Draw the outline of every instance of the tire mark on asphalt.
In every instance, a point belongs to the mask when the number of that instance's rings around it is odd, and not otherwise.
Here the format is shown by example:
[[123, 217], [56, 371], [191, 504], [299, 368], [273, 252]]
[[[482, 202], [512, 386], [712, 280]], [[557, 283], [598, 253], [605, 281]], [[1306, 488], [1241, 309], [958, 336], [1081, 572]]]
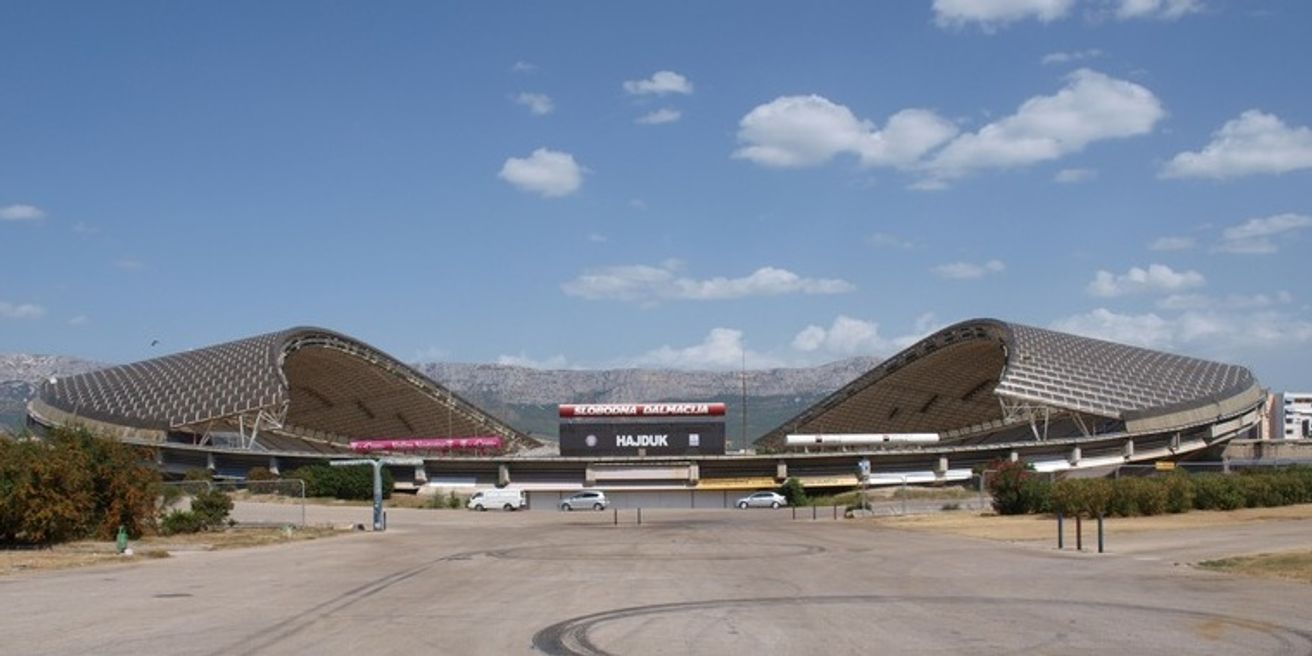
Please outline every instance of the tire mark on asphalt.
[[[916, 596], [834, 595], [836, 596], [743, 598], [660, 604], [632, 607], [596, 613], [566, 620], [540, 630], [532, 638], [533, 649], [552, 656], [615, 656], [594, 643], [590, 634], [594, 627], [617, 621], [638, 618], [645, 622], [652, 621], [653, 616], [719, 609], [746, 609], [779, 606], [859, 604], [914, 603], [960, 605], [1008, 603], [1124, 611], [1189, 618], [1208, 623], [1228, 624], [1264, 634], [1277, 640], [1284, 648], [1278, 653], [1312, 655], [1312, 632], [1250, 619], [1192, 610], [1107, 602], [1054, 599], [997, 598], [962, 596]], [[1016, 649], [1010, 653], [1032, 653], [1035, 644]], [[1045, 643], [1041, 641], [1037, 646], [1041, 649]]]
[[395, 572], [355, 587], [288, 618], [278, 622], [211, 653], [215, 656], [234, 653], [255, 654], [267, 649], [303, 631], [322, 619], [382, 592], [392, 586], [414, 577], [442, 562], [467, 560], [484, 552], [468, 552], [448, 555]]

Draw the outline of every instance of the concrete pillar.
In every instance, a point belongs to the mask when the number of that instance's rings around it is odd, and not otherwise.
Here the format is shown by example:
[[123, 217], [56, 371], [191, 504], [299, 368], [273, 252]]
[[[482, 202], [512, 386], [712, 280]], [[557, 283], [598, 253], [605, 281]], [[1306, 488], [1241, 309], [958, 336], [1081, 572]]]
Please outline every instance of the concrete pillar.
[[415, 465], [414, 478], [416, 485], [423, 485], [427, 483], [428, 479], [425, 465], [423, 463]]
[[935, 476], [940, 479], [945, 477], [949, 467], [949, 459], [945, 456], [940, 456], [935, 469]]
[[1068, 457], [1068, 462], [1073, 466], [1077, 465], [1081, 459], [1081, 451], [1080, 447], [1076, 446], [1071, 449], [1069, 456]]
[[595, 473], [591, 464], [588, 464], [585, 469], [585, 487], [594, 487], [596, 484], [596, 480]]
[[1130, 459], [1134, 457], [1135, 447], [1134, 441], [1131, 439], [1125, 442], [1123, 448], [1123, 454], [1126, 459]]
[[1017, 451], [1013, 450], [1009, 454], [1009, 460], [1012, 462], [1019, 462], [1019, 455]]
[[212, 452], [206, 454], [207, 460], [206, 468], [209, 473], [212, 474], [216, 471], [216, 465], [215, 456]]
[[268, 465], [267, 467], [270, 472], [271, 473], [276, 476], [280, 476], [280, 466], [279, 459], [275, 456], [270, 456]]
[[778, 460], [776, 466], [776, 473], [775, 478], [780, 481], [784, 481], [788, 478], [787, 463], [783, 460]]
[[689, 476], [688, 480], [689, 484], [695, 486], [699, 482], [700, 476], [699, 469], [700, 471], [699, 463], [694, 462], [690, 464], [689, 471]]
[[498, 465], [498, 486], [505, 486], [510, 484], [511, 480], [509, 468], [508, 464], [503, 463]]

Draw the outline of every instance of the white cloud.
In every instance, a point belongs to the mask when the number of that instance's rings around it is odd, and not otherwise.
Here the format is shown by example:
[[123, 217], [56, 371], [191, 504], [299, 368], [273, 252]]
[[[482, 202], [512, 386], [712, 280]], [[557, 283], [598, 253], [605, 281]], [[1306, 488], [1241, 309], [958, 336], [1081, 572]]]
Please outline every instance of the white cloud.
[[1064, 64], [1078, 62], [1101, 57], [1103, 53], [1100, 49], [1088, 49], [1084, 50], [1063, 52], [1055, 52], [1044, 55], [1041, 60], [1041, 64], [1046, 65]]
[[861, 354], [868, 355], [890, 355], [906, 348], [936, 329], [932, 314], [923, 316], [917, 321], [916, 330], [913, 334], [890, 338], [879, 335], [879, 324], [839, 315], [828, 328], [817, 325], [809, 325], [800, 331], [792, 341], [792, 348], [803, 353], [822, 354], [831, 357], [844, 357]]
[[577, 191], [582, 183], [583, 170], [571, 154], [542, 148], [538, 148], [527, 158], [507, 158], [498, 176], [522, 190], [538, 193], [545, 197], [559, 197], [568, 195]]
[[112, 263], [114, 267], [124, 270], [134, 271], [143, 269], [145, 266], [144, 262], [133, 258], [120, 258]]
[[1252, 218], [1239, 225], [1227, 228], [1223, 231], [1222, 240], [1216, 250], [1224, 252], [1240, 254], [1269, 254], [1279, 251], [1278, 243], [1273, 237], [1306, 229], [1312, 226], [1312, 217], [1291, 213], [1285, 213], [1263, 218]]
[[1287, 305], [1293, 302], [1293, 295], [1283, 290], [1273, 294], [1260, 293], [1251, 295], [1233, 294], [1222, 297], [1213, 297], [1202, 294], [1174, 294], [1166, 297], [1157, 302], [1157, 307], [1167, 310], [1248, 310], [1269, 308], [1282, 305]]
[[7, 221], [37, 221], [45, 218], [45, 213], [39, 208], [35, 206], [27, 204], [15, 204], [1, 207], [0, 208], [0, 220]]
[[1295, 315], [1276, 310], [1253, 311], [1248, 309], [1237, 311], [1188, 311], [1175, 316], [1162, 316], [1155, 313], [1137, 314], [1120, 314], [1101, 307], [1090, 312], [1061, 319], [1052, 324], [1052, 329], [1091, 337], [1157, 349], [1185, 349], [1211, 354], [1225, 354], [1232, 358], [1237, 353], [1268, 349], [1289, 349], [1312, 343], [1312, 323]]
[[864, 166], [908, 166], [957, 133], [955, 125], [930, 111], [921, 109], [903, 110], [891, 116], [882, 129], [877, 129], [870, 121], [858, 119], [848, 108], [817, 95], [781, 97], [753, 109], [740, 120], [738, 139], [744, 145], [732, 155], [761, 165], [783, 168], [820, 165], [840, 154], [854, 154]]
[[773, 267], [763, 267], [744, 277], [734, 278], [719, 277], [701, 280], [678, 275], [675, 263], [666, 263], [658, 267], [642, 265], [621, 266], [590, 270], [561, 286], [565, 294], [591, 300], [616, 300], [650, 304], [668, 300], [720, 300], [759, 296], [794, 294], [820, 295], [846, 293], [856, 289], [851, 283], [840, 279], [821, 279], [801, 277], [790, 271]]
[[1191, 237], [1167, 236], [1155, 240], [1149, 245], [1150, 250], [1157, 251], [1180, 251], [1193, 249], [1196, 245], [1196, 240]]
[[870, 236], [869, 241], [872, 246], [883, 248], [891, 248], [905, 250], [910, 249], [914, 247], [914, 243], [910, 241], [894, 235], [886, 233], [875, 233]]
[[703, 370], [715, 370], [736, 369], [741, 368], [745, 351], [748, 365], [754, 369], [783, 366], [783, 362], [773, 356], [746, 350], [742, 330], [718, 327], [712, 329], [701, 343], [685, 347], [663, 346], [625, 361], [632, 366]]
[[635, 119], [635, 123], [645, 125], [654, 125], [670, 123], [678, 121], [682, 115], [679, 110], [668, 108], [661, 108]]
[[551, 98], [547, 94], [523, 92], [513, 99], [518, 104], [528, 107], [531, 113], [535, 115], [545, 115], [551, 113], [554, 109], [554, 104]]
[[995, 258], [984, 263], [979, 264], [961, 261], [937, 266], [930, 270], [941, 278], [959, 280], [978, 279], [990, 274], [1002, 272], [1005, 268], [1005, 263]]
[[68, 322], [69, 325], [75, 326], [86, 325], [89, 321], [89, 317], [86, 315], [78, 315], [71, 318]]
[[1297, 170], [1312, 168], [1312, 129], [1301, 127], [1291, 128], [1277, 117], [1254, 109], [1243, 112], [1240, 116], [1227, 122], [1212, 135], [1212, 141], [1200, 151], [1178, 153], [1163, 169], [1161, 176], [1168, 178], [1200, 178], [1223, 179], [1259, 174], [1281, 174]]
[[539, 67], [533, 63], [520, 60], [522, 61], [516, 61], [511, 67], [511, 72], [522, 73], [532, 73], [537, 71]]
[[1069, 14], [1075, 5], [1075, 0], [934, 0], [933, 7], [937, 26], [958, 28], [968, 24], [976, 24], [986, 31], [991, 31], [999, 27], [1017, 21], [1031, 19], [1048, 22], [1063, 18]]
[[1201, 0], [1117, 0], [1115, 11], [1115, 16], [1120, 20], [1143, 19], [1176, 20], [1186, 15], [1203, 11], [1203, 5]]
[[1124, 274], [1117, 275], [1105, 270], [1099, 270], [1087, 287], [1087, 292], [1094, 296], [1107, 298], [1142, 293], [1165, 293], [1200, 287], [1206, 283], [1203, 274], [1192, 270], [1178, 272], [1163, 264], [1152, 264], [1147, 268], [1133, 267]]
[[1054, 176], [1054, 181], [1063, 184], [1072, 184], [1090, 181], [1097, 178], [1097, 171], [1092, 169], [1082, 168], [1073, 168], [1059, 170]]
[[609, 241], [607, 236], [603, 234], [599, 233], [589, 233], [586, 238], [589, 242], [594, 243], [605, 243]]
[[78, 221], [72, 227], [72, 231], [79, 236], [86, 237], [100, 233], [100, 229], [83, 221]]
[[563, 369], [570, 368], [568, 360], [562, 355], [558, 354], [541, 360], [532, 358], [521, 352], [517, 355], [499, 355], [496, 361], [499, 365], [523, 367], [537, 369]]
[[1080, 69], [1066, 76], [1067, 84], [1054, 95], [1033, 97], [1025, 101], [1015, 113], [985, 126], [976, 132], [963, 134], [955, 138], [933, 157], [925, 167], [932, 177], [941, 180], [962, 176], [979, 169], [1019, 167], [1056, 159], [1080, 151], [1093, 142], [1148, 134], [1165, 115], [1165, 109], [1151, 91], [1137, 84], [1087, 69]]
[[0, 318], [15, 319], [37, 319], [41, 318], [45, 315], [46, 311], [44, 307], [30, 303], [16, 304], [8, 302], [0, 301]]
[[661, 96], [669, 94], [679, 94], [688, 95], [693, 93], [693, 84], [684, 76], [672, 71], [664, 70], [654, 73], [649, 79], [624, 81], [623, 88], [630, 95], [646, 95], [651, 94]]

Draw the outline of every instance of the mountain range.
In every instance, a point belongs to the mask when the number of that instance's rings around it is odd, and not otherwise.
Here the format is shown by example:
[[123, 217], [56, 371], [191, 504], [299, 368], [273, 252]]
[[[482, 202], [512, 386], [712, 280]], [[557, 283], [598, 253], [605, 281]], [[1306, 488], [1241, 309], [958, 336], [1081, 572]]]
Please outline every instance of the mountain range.
[[[730, 404], [725, 428], [731, 444], [753, 440], [878, 364], [877, 358], [855, 357], [811, 368], [782, 368], [741, 372], [647, 369], [581, 370], [549, 370], [496, 364], [418, 363], [411, 366], [478, 406], [523, 431], [547, 440], [556, 440], [558, 421], [556, 407], [558, 403], [602, 403], [680, 401], [722, 401]], [[67, 376], [97, 369], [109, 365], [67, 356], [16, 354], [0, 354], [0, 425], [22, 426], [25, 402], [35, 394], [41, 382], [53, 376]], [[746, 381], [746, 432], [743, 428], [744, 377]]]

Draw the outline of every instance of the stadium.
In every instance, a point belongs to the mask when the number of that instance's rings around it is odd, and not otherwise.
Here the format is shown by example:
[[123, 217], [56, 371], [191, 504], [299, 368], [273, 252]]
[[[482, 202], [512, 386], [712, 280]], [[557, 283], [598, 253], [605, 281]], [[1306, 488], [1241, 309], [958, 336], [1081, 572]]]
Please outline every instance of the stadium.
[[[399, 486], [452, 488], [514, 485], [550, 508], [560, 496], [585, 487], [604, 489], [619, 506], [724, 507], [736, 491], [769, 488], [791, 477], [814, 489], [847, 489], [859, 484], [858, 471], [869, 468], [869, 484], [939, 483], [968, 480], [975, 469], [1000, 458], [1025, 461], [1041, 472], [1090, 471], [1126, 464], [1197, 457], [1234, 439], [1255, 437], [1265, 398], [1264, 390], [1247, 368], [989, 319], [972, 319], [944, 328], [909, 347], [758, 439], [754, 452], [613, 453], [563, 456], [385, 353], [351, 337], [320, 328], [300, 327], [45, 382], [27, 410], [33, 428], [79, 425], [123, 441], [152, 447], [159, 468], [172, 476], [201, 467], [220, 477], [240, 479], [256, 465], [278, 471], [330, 459], [354, 457], [352, 441], [415, 438], [424, 448], [389, 466]], [[482, 450], [437, 449], [436, 443], [481, 435]], [[914, 442], [899, 436], [928, 436]]]

